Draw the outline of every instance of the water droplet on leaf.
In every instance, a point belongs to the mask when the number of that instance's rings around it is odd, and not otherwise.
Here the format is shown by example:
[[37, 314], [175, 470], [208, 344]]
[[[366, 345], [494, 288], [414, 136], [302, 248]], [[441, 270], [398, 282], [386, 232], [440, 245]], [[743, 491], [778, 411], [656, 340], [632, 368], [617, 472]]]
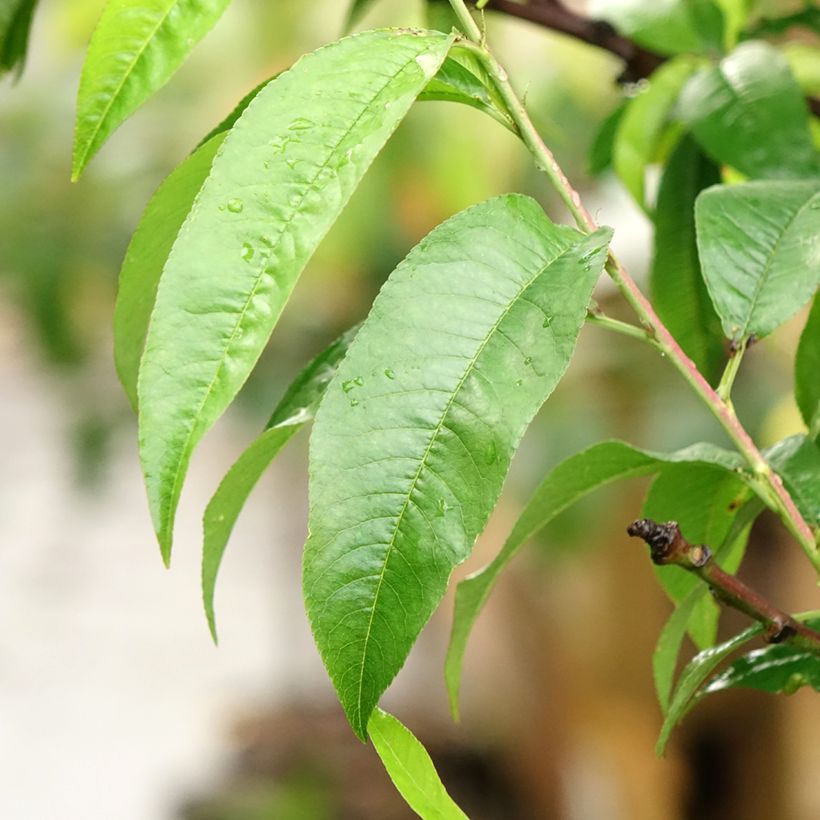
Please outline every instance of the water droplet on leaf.
[[245, 242], [242, 247], [241, 254], [241, 258], [249, 262], [251, 261], [254, 255], [254, 250], [253, 246], [249, 242]]
[[244, 206], [243, 201], [237, 198], [233, 198], [227, 202], [227, 208], [230, 212], [235, 213], [239, 213], [243, 210]]
[[392, 380], [395, 379], [395, 373], [390, 369], [388, 368], [384, 370], [384, 374], [387, 378]]

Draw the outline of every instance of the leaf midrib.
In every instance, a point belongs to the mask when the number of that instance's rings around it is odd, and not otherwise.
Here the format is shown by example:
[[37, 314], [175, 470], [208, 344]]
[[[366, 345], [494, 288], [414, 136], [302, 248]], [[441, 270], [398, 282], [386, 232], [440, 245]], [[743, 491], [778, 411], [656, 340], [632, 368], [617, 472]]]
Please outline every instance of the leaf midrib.
[[397, 517], [392, 536], [387, 548], [373, 598], [368, 625], [365, 635], [358, 684], [356, 711], [361, 727], [362, 699], [365, 668], [375, 614], [388, 563], [389, 563], [403, 519], [422, 472], [426, 466], [427, 460], [447, 418], [455, 400], [490, 340], [495, 334], [513, 306], [525, 291], [553, 265], [575, 246], [569, 244], [557, 255], [543, 266], [521, 286], [494, 323], [480, 344], [475, 354], [468, 362], [465, 370], [443, 409], [438, 422], [432, 432], [415, 475], [412, 479], [403, 504]]

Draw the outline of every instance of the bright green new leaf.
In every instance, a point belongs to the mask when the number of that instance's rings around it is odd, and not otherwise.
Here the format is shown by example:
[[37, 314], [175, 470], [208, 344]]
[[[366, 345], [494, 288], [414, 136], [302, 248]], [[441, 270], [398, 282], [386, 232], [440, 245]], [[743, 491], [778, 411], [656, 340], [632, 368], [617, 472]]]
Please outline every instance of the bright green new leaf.
[[811, 298], [820, 283], [820, 180], [754, 182], [732, 186], [716, 186], [702, 193], [697, 199], [695, 213], [698, 245], [705, 281], [727, 337], [738, 342], [752, 335], [762, 338], [788, 319]]
[[725, 360], [724, 340], [719, 318], [712, 303], [701, 272], [695, 232], [694, 203], [701, 190], [720, 181], [719, 169], [702, 154], [692, 138], [686, 135], [672, 154], [664, 171], [659, 190], [655, 212], [655, 249], [650, 281], [653, 304], [659, 316], [703, 374], [714, 383], [722, 371]]
[[613, 146], [613, 168], [641, 207], [646, 207], [645, 196], [645, 170], [655, 159], [662, 133], [667, 125], [680, 93], [686, 81], [697, 67], [691, 58], [682, 57], [667, 62], [653, 73], [646, 90], [627, 103], [626, 110], [617, 129]]
[[[774, 694], [792, 694], [803, 686], [810, 686], [816, 691], [820, 691], [820, 655], [785, 644], [774, 644], [752, 652], [736, 660], [721, 673], [712, 679], [703, 689], [701, 696], [733, 688], [749, 688]], [[808, 620], [807, 625], [816, 629], [820, 624], [820, 619]]]
[[657, 755], [663, 754], [673, 729], [693, 705], [699, 687], [719, 664], [733, 652], [762, 633], [764, 627], [760, 624], [755, 624], [723, 643], [700, 652], [684, 669], [672, 698], [662, 726], [656, 748]]
[[169, 561], [174, 517], [189, 459], [196, 444], [234, 398], [261, 353], [304, 266], [352, 194], [368, 167], [444, 60], [452, 39], [441, 34], [380, 30], [349, 37], [305, 57], [263, 89], [231, 129], [179, 235], [162, 274], [139, 375], [141, 455], [152, 516], [164, 559]]
[[77, 179], [90, 159], [118, 126], [170, 79], [192, 49], [212, 27], [224, 11], [231, 0], [108, 0], [90, 43], [83, 68], [78, 96], [72, 179]]
[[820, 371], [820, 300], [816, 297], [799, 342], [795, 362], [795, 398], [804, 420], [809, 428], [811, 437], [816, 439], [820, 433]]
[[[748, 499], [750, 491], [737, 474], [711, 465], [691, 465], [673, 464], [665, 467], [650, 488], [643, 506], [643, 516], [660, 521], [677, 520], [683, 534], [692, 543], [707, 544], [714, 552], [725, 542], [741, 507]], [[696, 603], [688, 625], [688, 631], [699, 648], [704, 648], [714, 643], [719, 615], [719, 607], [711, 598], [705, 597]], [[678, 567], [655, 567], [659, 581], [673, 602], [680, 603], [696, 588], [703, 584], [698, 577]], [[720, 565], [729, 573], [736, 572], [742, 558], [748, 536], [748, 526], [734, 535], [737, 543], [728, 546]]]
[[306, 367], [293, 382], [275, 409], [265, 431], [250, 445], [229, 470], [206, 508], [203, 520], [204, 541], [203, 546], [202, 575], [203, 603], [213, 639], [217, 640], [214, 606], [214, 592], [218, 572], [230, 534], [248, 497], [263, 473], [287, 442], [312, 418], [324, 393], [358, 328], [358, 325], [335, 341]]
[[809, 525], [816, 530], [820, 527], [820, 447], [812, 440], [803, 435], [792, 435], [764, 451], [764, 455], [779, 475], [801, 514]]
[[724, 23], [724, 45], [727, 50], [734, 48], [738, 40], [738, 36], [744, 27], [748, 19], [751, 8], [752, 0], [715, 0], [723, 15]]
[[805, 100], [784, 56], [773, 46], [764, 42], [750, 41], [741, 45], [717, 66], [700, 72], [687, 82], [680, 99], [680, 112], [704, 150], [718, 162], [730, 165], [750, 178], [803, 178], [820, 174], [820, 160], [813, 144]]
[[390, 714], [375, 708], [368, 724], [368, 735], [392, 781], [409, 806], [424, 820], [467, 820], [467, 816], [454, 802], [441, 782], [431, 758], [424, 747], [405, 726]]
[[114, 314], [114, 356], [117, 373], [133, 407], [137, 408], [137, 380], [140, 361], [162, 271], [182, 225], [191, 210], [194, 201], [211, 169], [214, 156], [224, 140], [224, 134], [218, 134], [200, 147], [173, 171], [159, 187], [148, 204], [129, 244], [119, 277], [119, 285]]
[[711, 0], [624, 0], [591, 0], [587, 6], [587, 12], [591, 18], [607, 20], [620, 32], [647, 48], [667, 54], [710, 51], [722, 45], [723, 31], [723, 19], [720, 11]]
[[456, 215], [429, 234], [396, 269], [380, 293], [317, 413], [310, 449], [310, 536], [305, 550], [303, 580], [305, 600], [317, 644], [354, 730], [363, 738], [372, 709], [403, 664], [417, 636], [443, 597], [452, 569], [467, 557], [497, 500], [513, 454], [530, 420], [560, 379], [569, 362], [595, 284], [603, 268], [612, 231], [604, 228], [588, 236], [550, 222], [536, 202], [519, 194], [495, 198]]
[[698, 444], [675, 453], [665, 454], [640, 450], [620, 441], [606, 441], [595, 445], [563, 461], [547, 474], [530, 499], [499, 554], [485, 567], [459, 583], [456, 592], [453, 626], [445, 666], [445, 676], [453, 715], [457, 717], [462, 664], [469, 634], [498, 577], [524, 543], [569, 506], [594, 490], [612, 481], [650, 474], [657, 471], [663, 464], [676, 462], [717, 465], [727, 470], [741, 469], [742, 461], [737, 455], [708, 444]]
[[21, 71], [26, 58], [29, 37], [33, 16], [38, 0], [3, 0], [0, 4], [0, 75], [14, 69]]

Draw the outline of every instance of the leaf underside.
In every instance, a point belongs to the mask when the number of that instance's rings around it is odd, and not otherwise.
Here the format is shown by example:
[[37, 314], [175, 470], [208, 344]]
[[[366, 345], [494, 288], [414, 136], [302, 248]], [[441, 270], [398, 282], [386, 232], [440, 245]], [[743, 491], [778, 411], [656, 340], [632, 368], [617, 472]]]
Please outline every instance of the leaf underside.
[[453, 567], [466, 558], [496, 502], [512, 456], [528, 423], [564, 373], [582, 324], [593, 286], [603, 266], [611, 233], [607, 228], [587, 237], [549, 222], [538, 204], [526, 197], [510, 194], [468, 209], [439, 226], [417, 246], [389, 278], [320, 406], [311, 439], [309, 536], [304, 557], [304, 596], [317, 644], [354, 730], [363, 738], [370, 713], [406, 658], [415, 639], [441, 599]]

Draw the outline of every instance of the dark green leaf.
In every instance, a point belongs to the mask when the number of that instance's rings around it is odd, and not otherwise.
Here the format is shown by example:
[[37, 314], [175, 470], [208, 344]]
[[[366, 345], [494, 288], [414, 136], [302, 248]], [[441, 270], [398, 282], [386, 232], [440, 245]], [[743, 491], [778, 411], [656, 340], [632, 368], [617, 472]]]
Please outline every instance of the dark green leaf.
[[358, 329], [357, 325], [334, 342], [305, 368], [288, 389], [276, 408], [265, 430], [245, 451], [229, 470], [206, 508], [203, 521], [204, 540], [203, 547], [202, 576], [203, 601], [211, 633], [215, 642], [217, 638], [214, 607], [214, 594], [217, 576], [228, 540], [237, 519], [248, 497], [263, 473], [284, 446], [303, 425], [312, 419], [327, 386], [332, 379]]
[[613, 148], [613, 167], [639, 205], [645, 207], [645, 174], [647, 166], [654, 161], [662, 134], [669, 120], [683, 86], [697, 66], [691, 58], [682, 57], [667, 62], [654, 72], [646, 89], [628, 103], [616, 133]]
[[368, 734], [392, 781], [409, 806], [424, 820], [467, 820], [467, 816], [454, 802], [441, 782], [431, 758], [421, 743], [396, 718], [377, 708], [369, 719]]
[[139, 375], [141, 455], [152, 515], [165, 561], [170, 558], [174, 515], [192, 449], [237, 394], [262, 351], [306, 262], [339, 214], [372, 161], [446, 57], [452, 39], [441, 34], [383, 30], [352, 36], [307, 56], [268, 85], [259, 94], [229, 132], [163, 270]]
[[705, 281], [727, 337], [739, 341], [752, 335], [764, 337], [793, 315], [815, 292], [820, 282], [820, 180], [814, 181], [753, 182], [735, 186], [715, 186], [698, 196], [695, 210], [698, 244]]
[[[703, 695], [738, 687], [755, 689], [773, 694], [792, 694], [803, 686], [809, 685], [816, 691], [820, 691], [820, 655], [785, 644], [775, 644], [752, 652], [736, 660], [725, 670], [711, 680], [703, 690]], [[819, 624], [816, 618], [810, 625], [816, 629]]]
[[567, 368], [594, 286], [602, 270], [611, 233], [607, 228], [586, 237], [549, 221], [538, 204], [526, 197], [510, 194], [468, 209], [439, 226], [410, 253], [384, 286], [319, 409], [311, 441], [310, 534], [304, 557], [304, 593], [314, 636], [353, 727], [360, 736], [377, 701], [405, 661], [410, 648], [444, 594], [452, 569], [466, 558], [496, 502], [512, 456], [528, 424]]
[[425, 0], [425, 23], [427, 28], [449, 33], [453, 29], [460, 29], [460, 24], [453, 10], [449, 0]]
[[655, 213], [655, 250], [650, 283], [653, 304], [660, 317], [688, 355], [708, 379], [714, 382], [720, 376], [725, 360], [724, 343], [721, 325], [702, 276], [698, 254], [695, 230], [694, 205], [696, 197], [702, 189], [720, 181], [719, 169], [704, 156], [691, 138], [686, 136], [670, 157], [660, 184]]
[[588, 169], [590, 174], [597, 175], [609, 168], [612, 162], [614, 142], [616, 134], [630, 100], [623, 100], [602, 122], [597, 132], [590, 150], [588, 160]]
[[192, 49], [212, 27], [224, 11], [230, 0], [109, 0], [91, 39], [83, 68], [78, 97], [76, 130], [72, 170], [72, 179], [77, 179], [90, 159], [118, 126], [170, 79]]
[[25, 62], [32, 19], [38, 0], [4, 0], [0, 5], [0, 75], [14, 69], [21, 71]]
[[764, 452], [766, 458], [781, 477], [800, 512], [810, 526], [816, 530], [820, 524], [820, 448], [815, 442], [803, 435], [794, 435], [779, 442]]
[[[683, 534], [691, 543], [708, 545], [713, 551], [723, 544], [741, 507], [747, 500], [750, 491], [737, 474], [709, 465], [690, 465], [674, 464], [666, 466], [650, 488], [642, 510], [644, 516], [660, 521], [677, 520]], [[703, 648], [712, 644], [715, 640], [719, 610], [717, 604], [709, 597], [703, 597], [696, 603], [688, 625], [689, 632], [698, 647]], [[659, 580], [673, 602], [680, 603], [695, 589], [703, 585], [697, 576], [678, 567], [655, 567]], [[729, 573], [736, 571], [741, 559], [748, 535], [748, 527], [736, 535], [737, 547], [729, 552], [720, 564]]]
[[820, 327], [820, 300], [816, 297], [800, 340], [797, 351], [795, 365], [795, 397], [803, 418], [810, 430], [811, 437], [816, 439], [820, 433]]
[[663, 754], [672, 731], [693, 704], [694, 699], [700, 686], [718, 665], [733, 652], [762, 633], [763, 629], [762, 624], [754, 624], [729, 640], [719, 645], [702, 651], [689, 663], [682, 673], [662, 726], [656, 748], [658, 755]]
[[219, 134], [196, 150], [162, 183], [149, 202], [128, 247], [119, 277], [119, 285], [114, 315], [114, 354], [117, 373], [133, 407], [137, 408], [137, 380], [140, 361], [162, 271], [182, 225], [191, 210], [194, 201], [210, 171], [214, 156], [224, 140], [224, 135]]
[[706, 152], [718, 162], [731, 165], [745, 175], [754, 178], [803, 178], [820, 174], [820, 162], [812, 141], [806, 103], [784, 57], [775, 47], [763, 42], [750, 41], [741, 45], [717, 66], [700, 72], [687, 83], [680, 100], [681, 114]]
[[645, 0], [592, 0], [587, 7], [588, 14], [592, 17], [608, 21], [620, 32], [647, 48], [667, 54], [710, 51], [721, 46], [723, 34], [723, 19], [720, 11], [711, 0], [656, 0], [652, 3]]
[[619, 441], [607, 441], [598, 444], [565, 460], [548, 473], [530, 499], [498, 556], [488, 565], [459, 583], [456, 592], [453, 626], [446, 660], [445, 673], [452, 713], [457, 716], [462, 663], [470, 632], [500, 573], [518, 552], [522, 545], [554, 518], [576, 501], [598, 488], [613, 481], [655, 472], [666, 462], [701, 463], [718, 465], [727, 470], [740, 469], [742, 462], [735, 454], [707, 444], [699, 444], [671, 454], [643, 451]]

